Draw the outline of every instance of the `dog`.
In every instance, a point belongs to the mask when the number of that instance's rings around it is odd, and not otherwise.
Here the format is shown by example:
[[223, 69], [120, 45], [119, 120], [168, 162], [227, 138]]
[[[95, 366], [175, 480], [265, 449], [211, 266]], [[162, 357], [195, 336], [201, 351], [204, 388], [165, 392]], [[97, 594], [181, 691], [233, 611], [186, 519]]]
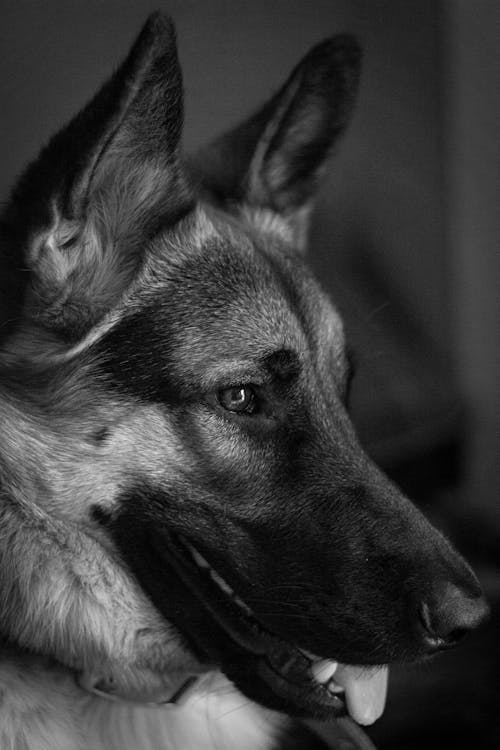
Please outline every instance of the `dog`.
[[182, 82], [172, 21], [157, 13], [148, 20], [124, 62], [93, 99], [46, 147], [20, 178], [1, 217], [0, 442], [1, 598], [0, 743], [2, 750], [119, 750], [310, 747], [300, 718], [341, 719], [353, 746], [368, 746], [353, 727], [372, 723], [383, 712], [389, 663], [421, 659], [455, 644], [486, 617], [487, 606], [473, 572], [455, 550], [363, 453], [346, 410], [351, 372], [341, 317], [306, 267], [304, 253], [311, 207], [331, 152], [352, 116], [360, 70], [360, 51], [354, 38], [339, 35], [316, 45], [300, 62], [280, 90], [252, 117], [191, 157], [181, 154]]

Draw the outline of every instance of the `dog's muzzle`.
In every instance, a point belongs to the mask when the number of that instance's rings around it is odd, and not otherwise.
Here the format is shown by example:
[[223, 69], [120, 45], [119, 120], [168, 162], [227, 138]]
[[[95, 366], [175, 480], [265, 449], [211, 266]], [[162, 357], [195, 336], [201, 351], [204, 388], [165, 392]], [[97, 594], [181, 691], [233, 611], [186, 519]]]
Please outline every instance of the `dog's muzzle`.
[[[208, 575], [215, 585], [240, 608], [254, 631], [261, 634], [265, 641], [263, 653], [257, 649], [256, 654], [264, 657], [260, 662], [260, 673], [272, 686], [278, 683], [288, 682], [304, 688], [304, 676], [314, 691], [326, 691], [335, 708], [342, 709], [344, 704], [351, 717], [359, 724], [370, 725], [382, 715], [385, 705], [388, 681], [388, 667], [358, 667], [343, 665], [336, 661], [322, 658], [311, 653], [282, 642], [278, 644], [278, 636], [273, 636], [276, 641], [269, 651], [269, 645], [265, 636], [268, 636], [252, 611], [191, 544], [184, 542], [202, 575]], [[239, 637], [234, 635], [234, 626], [230, 626], [232, 637]], [[251, 644], [251, 650], [259, 648]]]

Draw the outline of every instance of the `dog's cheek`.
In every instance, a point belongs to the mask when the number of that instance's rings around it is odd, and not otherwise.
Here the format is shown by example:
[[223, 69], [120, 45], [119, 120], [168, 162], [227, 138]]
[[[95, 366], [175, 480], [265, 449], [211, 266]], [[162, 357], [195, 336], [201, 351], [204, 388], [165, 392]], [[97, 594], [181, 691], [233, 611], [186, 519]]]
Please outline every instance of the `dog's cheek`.
[[[156, 404], [142, 404], [131, 401], [123, 404], [120, 411], [108, 418], [108, 428], [101, 430], [92, 447], [91, 464], [85, 456], [79, 459], [73, 473], [68, 491], [73, 490], [76, 483], [79, 488], [79, 505], [85, 516], [85, 521], [99, 521], [99, 514], [111, 516], [119, 510], [120, 498], [126, 486], [149, 486], [152, 480], [164, 489], [179, 484], [181, 475], [193, 471], [194, 459], [172, 421], [167, 410]], [[74, 521], [74, 503], [61, 502], [61, 514], [71, 509]], [[75, 476], [81, 478], [75, 482]]]
[[[244, 425], [240, 426], [237, 420], [226, 419], [209, 410], [202, 410], [193, 426], [196, 430], [200, 448], [203, 454], [202, 459], [202, 465], [214, 474], [227, 474], [227, 477], [244, 476], [251, 480], [255, 464], [262, 450], [258, 445], [256, 439], [247, 433]], [[243, 417], [242, 421], [247, 418]]]

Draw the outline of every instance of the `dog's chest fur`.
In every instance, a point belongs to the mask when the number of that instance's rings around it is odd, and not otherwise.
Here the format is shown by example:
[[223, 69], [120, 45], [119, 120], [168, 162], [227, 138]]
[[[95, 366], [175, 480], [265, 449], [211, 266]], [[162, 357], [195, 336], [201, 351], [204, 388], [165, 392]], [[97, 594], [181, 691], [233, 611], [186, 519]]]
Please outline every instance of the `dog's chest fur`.
[[7, 654], [1, 661], [0, 686], [0, 747], [4, 750], [139, 750], [217, 750], [236, 747], [240, 750], [272, 750], [286, 722], [286, 718], [260, 708], [243, 696], [221, 676], [215, 673], [204, 678], [202, 686], [191, 693], [183, 706], [153, 706], [112, 701], [84, 693], [68, 672], [54, 668], [48, 668], [32, 659], [29, 665]]

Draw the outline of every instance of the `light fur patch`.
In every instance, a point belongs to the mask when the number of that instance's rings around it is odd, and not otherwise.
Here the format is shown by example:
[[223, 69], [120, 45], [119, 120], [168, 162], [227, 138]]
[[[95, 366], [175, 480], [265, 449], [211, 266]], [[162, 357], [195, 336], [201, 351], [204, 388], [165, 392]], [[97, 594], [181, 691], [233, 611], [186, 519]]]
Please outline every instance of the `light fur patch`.
[[13, 656], [7, 651], [0, 655], [2, 667], [0, 674], [0, 747], [4, 750], [160, 750], [223, 750], [228, 747], [243, 750], [271, 750], [280, 731], [288, 721], [285, 717], [259, 707], [244, 697], [220, 674], [215, 673], [205, 676], [182, 706], [165, 706], [151, 707], [138, 704], [116, 703], [86, 694], [80, 690], [69, 673], [36, 657]]
[[288, 244], [292, 244], [294, 237], [291, 227], [281, 215], [269, 209], [244, 206], [241, 210], [242, 218], [252, 225], [255, 230], [277, 236], [283, 241]]
[[[169, 687], [169, 674], [190, 673], [199, 668], [180, 643], [177, 632], [163, 620], [116, 556], [88, 526], [88, 508], [98, 501], [109, 509], [123, 487], [123, 477], [156, 477], [162, 483], [180, 460], [180, 448], [158, 407], [108, 403], [104, 407], [90, 388], [80, 389], [81, 372], [76, 371], [55, 398], [48, 420], [32, 406], [30, 414], [20, 409], [13, 398], [1, 393], [0, 404], [2, 486], [0, 490], [0, 605], [3, 632], [20, 645], [41, 653], [48, 653], [77, 670], [101, 671], [112, 676], [124, 693], [138, 687], [146, 693]], [[104, 425], [112, 425], [109, 438], [102, 446], [89, 439], [89, 431]]]
[[205, 210], [204, 209], [201, 204], [198, 204], [191, 218], [192, 226], [192, 241], [197, 249], [202, 250], [206, 244], [212, 241], [221, 239], [221, 236]]
[[270, 209], [245, 206], [241, 208], [241, 217], [250, 224], [254, 231], [274, 236], [286, 245], [301, 253], [306, 251], [308, 238], [309, 222], [313, 204], [307, 204], [289, 214], [280, 214]]

